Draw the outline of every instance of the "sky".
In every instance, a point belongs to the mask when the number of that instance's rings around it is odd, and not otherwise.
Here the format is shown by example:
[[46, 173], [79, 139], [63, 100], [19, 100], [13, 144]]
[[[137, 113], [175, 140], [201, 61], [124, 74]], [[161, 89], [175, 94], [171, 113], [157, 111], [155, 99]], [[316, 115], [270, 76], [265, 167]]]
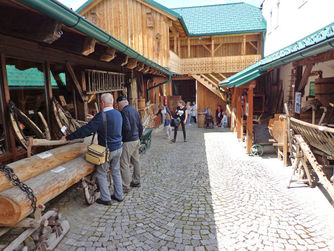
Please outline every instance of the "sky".
[[[169, 8], [184, 7], [194, 6], [205, 5], [219, 4], [235, 2], [245, 2], [259, 7], [263, 0], [211, 0], [155, 0], [158, 2]], [[60, 2], [73, 9], [74, 10], [78, 9], [82, 4], [86, 2], [86, 0], [59, 0]]]

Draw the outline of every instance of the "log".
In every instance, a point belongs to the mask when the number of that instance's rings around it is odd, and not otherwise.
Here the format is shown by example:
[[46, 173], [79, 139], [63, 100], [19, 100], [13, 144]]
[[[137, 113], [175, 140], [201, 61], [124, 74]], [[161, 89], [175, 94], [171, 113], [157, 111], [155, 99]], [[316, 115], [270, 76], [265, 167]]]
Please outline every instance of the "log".
[[[84, 177], [90, 174], [94, 171], [94, 165], [86, 161], [83, 156], [81, 156], [47, 172], [26, 181], [26, 184], [31, 187], [37, 200], [37, 205], [44, 204], [51, 200], [71, 186], [79, 181]], [[27, 198], [26, 194], [17, 187], [14, 187], [0, 193], [0, 226], [13, 226], [33, 212], [31, 205], [31, 201]]]
[[[12, 168], [21, 181], [23, 182], [29, 179], [54, 168], [78, 157], [84, 154], [87, 150], [87, 143], [74, 143], [76, 144], [67, 145], [56, 148], [40, 154], [35, 155], [29, 158], [26, 158], [10, 164], [8, 166]], [[12, 185], [8, 178], [3, 174], [5, 173], [0, 172], [0, 192], [13, 186]]]

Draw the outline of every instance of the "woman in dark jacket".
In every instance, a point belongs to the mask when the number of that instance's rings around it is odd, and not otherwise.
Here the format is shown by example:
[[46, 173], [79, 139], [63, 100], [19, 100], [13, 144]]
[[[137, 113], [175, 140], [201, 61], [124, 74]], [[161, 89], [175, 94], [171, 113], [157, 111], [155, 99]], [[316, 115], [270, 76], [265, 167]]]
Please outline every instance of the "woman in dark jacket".
[[186, 133], [185, 126], [188, 116], [188, 111], [183, 100], [179, 100], [178, 102], [178, 106], [176, 110], [174, 118], [179, 119], [180, 121], [180, 123], [175, 127], [174, 128], [174, 139], [171, 141], [175, 143], [176, 141], [177, 133], [179, 125], [181, 124], [183, 132], [184, 140], [184, 142], [187, 142], [186, 137]]

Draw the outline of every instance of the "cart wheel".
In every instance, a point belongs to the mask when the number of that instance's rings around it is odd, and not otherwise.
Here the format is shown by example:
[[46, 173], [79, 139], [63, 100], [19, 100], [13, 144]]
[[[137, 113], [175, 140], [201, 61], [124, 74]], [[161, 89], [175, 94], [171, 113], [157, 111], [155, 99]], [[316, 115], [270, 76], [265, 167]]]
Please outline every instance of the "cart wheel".
[[256, 144], [252, 146], [251, 149], [251, 155], [256, 156], [262, 156], [264, 151], [264, 150], [263, 146], [259, 145], [260, 144]]

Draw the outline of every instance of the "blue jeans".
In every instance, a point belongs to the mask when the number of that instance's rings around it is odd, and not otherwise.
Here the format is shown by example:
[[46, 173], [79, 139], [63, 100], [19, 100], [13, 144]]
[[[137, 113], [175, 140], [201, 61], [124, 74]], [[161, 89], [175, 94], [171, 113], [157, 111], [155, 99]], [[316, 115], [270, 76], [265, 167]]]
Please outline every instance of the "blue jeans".
[[120, 171], [120, 159], [122, 152], [122, 148], [119, 149], [109, 153], [109, 162], [107, 162], [101, 165], [98, 165], [96, 170], [97, 174], [96, 176], [99, 187], [100, 188], [101, 198], [104, 201], [110, 201], [111, 197], [108, 185], [107, 172], [107, 168], [110, 168], [113, 181], [114, 193], [114, 195], [117, 199], [122, 200], [123, 198], [123, 194], [122, 179]]

